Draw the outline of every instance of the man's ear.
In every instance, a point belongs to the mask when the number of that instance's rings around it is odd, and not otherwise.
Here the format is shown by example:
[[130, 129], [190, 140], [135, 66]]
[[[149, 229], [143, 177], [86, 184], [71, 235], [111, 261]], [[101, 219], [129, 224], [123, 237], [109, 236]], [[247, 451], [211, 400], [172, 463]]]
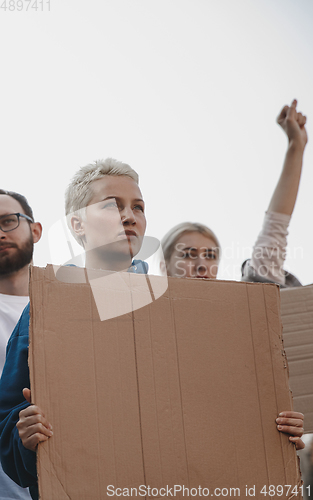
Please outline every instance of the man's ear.
[[31, 229], [33, 238], [33, 242], [36, 243], [40, 240], [42, 233], [42, 227], [41, 223], [37, 222], [33, 222], [35, 223], [31, 223]]

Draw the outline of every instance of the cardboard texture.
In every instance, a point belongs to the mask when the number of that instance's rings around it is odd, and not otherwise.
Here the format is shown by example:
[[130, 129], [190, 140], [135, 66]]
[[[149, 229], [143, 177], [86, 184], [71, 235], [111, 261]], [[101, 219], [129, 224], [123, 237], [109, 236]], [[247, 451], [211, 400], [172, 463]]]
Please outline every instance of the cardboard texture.
[[[300, 481], [296, 451], [287, 436], [277, 431], [275, 420], [279, 412], [292, 407], [285, 356], [282, 346], [279, 295], [276, 285], [170, 278], [166, 292], [155, 301], [130, 313], [118, 316], [118, 303], [125, 295], [125, 286], [113, 292], [103, 284], [103, 301], [117, 306], [117, 317], [101, 322], [90, 285], [76, 282], [81, 269], [67, 268], [72, 284], [56, 280], [52, 265], [45, 269], [31, 268], [31, 321], [30, 362], [32, 397], [34, 402], [41, 407], [53, 427], [54, 436], [39, 446], [38, 459], [39, 487], [42, 500], [95, 500], [109, 498], [117, 488], [127, 488], [122, 496], [137, 496], [129, 488], [157, 488], [149, 495], [161, 499], [165, 487], [209, 488], [209, 496], [222, 496], [229, 499], [239, 495], [230, 488], [240, 488], [240, 498], [269, 498], [259, 492], [263, 486], [299, 485]], [[142, 293], [151, 277], [121, 272], [118, 277], [127, 285], [130, 296]], [[175, 498], [186, 498], [187, 494], [176, 490]], [[194, 491], [188, 495], [196, 498], [207, 496]], [[302, 498], [300, 493], [296, 496], [290, 493], [283, 498]], [[162, 277], [153, 277], [154, 283], [161, 283]]]
[[301, 412], [305, 415], [304, 426], [306, 433], [313, 432], [313, 285], [308, 286], [281, 290], [281, 312], [282, 316], [284, 345], [287, 356], [289, 369], [290, 387], [293, 393], [294, 407], [295, 410]]

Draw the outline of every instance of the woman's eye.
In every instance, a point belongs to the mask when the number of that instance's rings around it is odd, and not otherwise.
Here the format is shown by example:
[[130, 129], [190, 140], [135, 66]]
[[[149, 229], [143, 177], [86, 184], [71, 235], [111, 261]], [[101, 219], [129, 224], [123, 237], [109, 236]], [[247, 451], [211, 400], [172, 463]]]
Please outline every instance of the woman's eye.
[[216, 254], [212, 251], [208, 251], [206, 254], [206, 258], [210, 260], [215, 260], [216, 258]]
[[144, 210], [143, 206], [139, 205], [137, 205], [133, 208], [136, 210], [138, 210], [144, 212]]
[[113, 202], [106, 203], [103, 208], [117, 208], [117, 205], [116, 201], [111, 201]]
[[196, 259], [197, 257], [197, 253], [189, 251], [188, 251], [184, 252], [184, 253], [182, 258], [187, 259]]

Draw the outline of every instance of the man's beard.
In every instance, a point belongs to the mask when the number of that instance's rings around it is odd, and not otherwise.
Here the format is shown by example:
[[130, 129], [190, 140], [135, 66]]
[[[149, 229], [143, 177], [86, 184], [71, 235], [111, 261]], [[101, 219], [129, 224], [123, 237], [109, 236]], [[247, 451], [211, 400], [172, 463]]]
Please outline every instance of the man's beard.
[[[31, 262], [33, 254], [33, 237], [31, 233], [28, 240], [20, 246], [14, 243], [9, 244], [17, 249], [13, 255], [7, 255], [1, 256], [0, 252], [0, 276], [8, 275], [18, 271], [29, 264]], [[1, 248], [1, 242], [0, 245]]]

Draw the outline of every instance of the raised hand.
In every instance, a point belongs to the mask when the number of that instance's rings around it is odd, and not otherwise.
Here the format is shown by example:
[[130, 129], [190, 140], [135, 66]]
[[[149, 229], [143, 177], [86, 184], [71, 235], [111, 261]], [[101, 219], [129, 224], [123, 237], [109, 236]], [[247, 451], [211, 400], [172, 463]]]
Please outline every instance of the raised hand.
[[290, 143], [294, 141], [298, 143], [304, 148], [308, 140], [307, 134], [305, 126], [306, 122], [306, 117], [301, 112], [297, 112], [297, 100], [293, 100], [291, 106], [284, 106], [277, 118], [277, 122], [282, 128], [285, 132], [288, 138]]

